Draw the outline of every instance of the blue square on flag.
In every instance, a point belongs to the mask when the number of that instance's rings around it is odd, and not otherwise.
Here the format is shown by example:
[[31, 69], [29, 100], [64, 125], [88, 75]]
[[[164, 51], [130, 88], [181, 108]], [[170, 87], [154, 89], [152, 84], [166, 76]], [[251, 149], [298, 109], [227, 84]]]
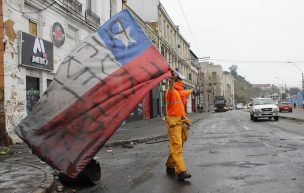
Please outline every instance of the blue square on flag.
[[101, 27], [97, 31], [101, 38], [111, 50], [117, 61], [119, 61], [122, 65], [128, 63], [132, 58], [136, 57], [144, 52], [147, 48], [151, 46], [152, 42], [147, 37], [130, 14], [126, 9], [119, 14], [114, 16], [111, 20], [107, 22]]

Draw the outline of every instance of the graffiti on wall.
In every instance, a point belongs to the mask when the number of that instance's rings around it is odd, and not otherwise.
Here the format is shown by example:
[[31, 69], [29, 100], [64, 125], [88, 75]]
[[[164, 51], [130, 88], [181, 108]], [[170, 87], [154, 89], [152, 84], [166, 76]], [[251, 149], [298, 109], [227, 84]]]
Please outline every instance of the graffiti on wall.
[[27, 113], [30, 113], [33, 109], [34, 107], [37, 103], [40, 97], [40, 93], [39, 90], [36, 90], [32, 88], [26, 91], [26, 109]]
[[26, 117], [26, 113], [21, 113], [23, 114], [18, 114], [8, 115], [6, 116], [6, 120], [7, 132], [11, 138], [12, 138], [14, 142], [21, 141], [20, 138], [18, 138], [14, 131], [15, 127], [20, 123], [20, 121]]
[[5, 104], [6, 108], [6, 113], [8, 114], [23, 113], [25, 108], [25, 101], [17, 101], [7, 100]]

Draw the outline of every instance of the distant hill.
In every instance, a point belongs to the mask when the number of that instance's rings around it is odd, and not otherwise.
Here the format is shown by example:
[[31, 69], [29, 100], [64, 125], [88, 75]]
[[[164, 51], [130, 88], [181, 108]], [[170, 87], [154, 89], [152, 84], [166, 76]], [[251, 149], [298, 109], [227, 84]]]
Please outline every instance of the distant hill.
[[275, 85], [267, 84], [254, 84], [254, 85], [249, 82], [242, 76], [237, 74], [237, 66], [234, 65], [229, 68], [232, 75], [234, 76], [235, 80], [234, 84], [235, 94], [235, 98], [236, 104], [241, 103], [245, 104], [249, 102], [252, 98], [259, 97], [265, 97], [279, 92], [279, 90]]

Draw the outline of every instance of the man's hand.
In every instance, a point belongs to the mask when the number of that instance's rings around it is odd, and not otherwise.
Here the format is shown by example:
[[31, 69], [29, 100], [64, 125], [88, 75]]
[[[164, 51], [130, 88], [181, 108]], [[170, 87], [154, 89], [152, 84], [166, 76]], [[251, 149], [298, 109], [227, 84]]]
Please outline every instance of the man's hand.
[[171, 69], [171, 71], [172, 77], [168, 78], [169, 82], [169, 87], [170, 91], [173, 91], [174, 89], [174, 83], [177, 78], [174, 71]]

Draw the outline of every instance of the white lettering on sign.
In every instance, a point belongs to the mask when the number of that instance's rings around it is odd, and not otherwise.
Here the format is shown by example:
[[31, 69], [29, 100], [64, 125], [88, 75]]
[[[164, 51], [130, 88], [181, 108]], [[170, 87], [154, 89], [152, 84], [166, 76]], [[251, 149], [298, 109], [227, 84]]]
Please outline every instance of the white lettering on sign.
[[32, 56], [32, 62], [35, 63], [41, 64], [47, 66], [48, 64], [47, 54], [46, 54], [44, 45], [43, 40], [38, 38], [37, 36], [34, 43], [33, 52], [34, 54], [41, 53], [42, 53], [42, 57], [36, 56]]
[[32, 62], [44, 65], [48, 65], [48, 60], [41, 57], [36, 56], [32, 56]]
[[36, 54], [37, 54], [37, 50], [39, 52], [45, 53], [45, 49], [44, 45], [43, 40], [40, 39], [36, 37], [33, 49], [33, 53]]

